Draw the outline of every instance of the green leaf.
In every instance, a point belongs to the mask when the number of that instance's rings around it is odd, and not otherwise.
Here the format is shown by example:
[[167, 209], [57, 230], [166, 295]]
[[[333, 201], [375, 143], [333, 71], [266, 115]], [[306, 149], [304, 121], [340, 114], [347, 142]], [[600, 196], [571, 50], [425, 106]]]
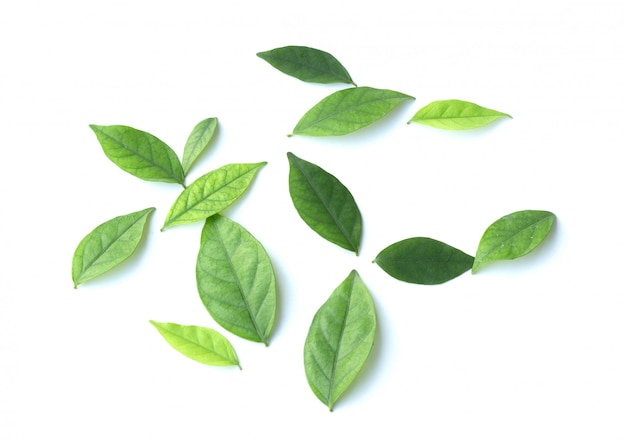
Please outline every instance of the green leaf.
[[201, 243], [196, 266], [196, 277], [199, 294], [204, 305], [217, 323], [234, 334], [248, 340], [262, 342], [267, 345], [275, 317], [277, 296], [274, 272], [270, 259], [262, 245], [249, 232], [236, 222], [218, 214], [207, 219], [202, 232]]
[[106, 156], [121, 169], [143, 180], [180, 184], [184, 186], [184, 173], [180, 162], [174, 151], [162, 141], [149, 133], [126, 126], [118, 125], [105, 126], [89, 125], [97, 137]]
[[162, 323], [151, 320], [150, 322], [159, 332], [168, 343], [175, 349], [184, 355], [196, 361], [206, 365], [217, 366], [237, 366], [241, 369], [239, 361], [235, 351], [231, 344], [225, 337], [215, 330], [205, 327], [191, 326], [181, 325], [173, 323]]
[[415, 98], [401, 93], [389, 90], [366, 87], [356, 87], [341, 90], [331, 94], [323, 99], [306, 113], [297, 124], [293, 131], [293, 135], [324, 136], [339, 136], [353, 132], [371, 124], [385, 116], [400, 103]]
[[182, 160], [182, 165], [185, 175], [189, 172], [190, 168], [197, 159], [208, 147], [214, 135], [218, 123], [217, 118], [208, 118], [197, 124], [192, 131], [185, 145]]
[[99, 276], [115, 267], [131, 256], [140, 243], [148, 217], [156, 208], [148, 208], [140, 211], [116, 217], [99, 225], [82, 239], [75, 250], [72, 263], [72, 277], [75, 288], [80, 284]]
[[555, 215], [551, 212], [539, 210], [525, 210], [512, 213], [497, 220], [488, 227], [480, 240], [472, 269], [472, 274], [476, 272], [487, 264], [495, 261], [516, 259], [529, 253], [542, 243], [549, 233], [556, 219]]
[[291, 153], [287, 153], [290, 165], [289, 180], [289, 191], [294, 205], [298, 213], [307, 225], [322, 237], [348, 250], [358, 253], [361, 239], [362, 227], [362, 220], [360, 212], [352, 195], [346, 187], [335, 177], [316, 165], [299, 158]]
[[382, 250], [373, 261], [392, 277], [405, 282], [429, 285], [440, 284], [448, 281], [464, 273], [472, 267], [473, 257], [455, 248], [437, 240], [423, 237], [414, 237], [397, 242]]
[[336, 288], [330, 297], [315, 314], [306, 339], [304, 349], [304, 363], [306, 376], [310, 387], [319, 400], [326, 404], [331, 411], [335, 403], [353, 381], [363, 366], [373, 346], [376, 329], [376, 315], [372, 296], [356, 271], [352, 271], [348, 277]]
[[348, 72], [338, 60], [329, 53], [316, 49], [303, 46], [288, 46], [258, 53], [257, 56], [264, 60], [282, 72], [306, 82], [322, 83], [326, 84], [333, 83], [346, 83], [355, 85]]
[[174, 226], [203, 220], [222, 211], [238, 200], [249, 187], [259, 169], [264, 166], [266, 162], [250, 164], [229, 164], [209, 172], [196, 180], [184, 190], [174, 202], [167, 216], [162, 230]]
[[414, 122], [441, 129], [454, 130], [467, 130], [485, 126], [498, 119], [505, 117], [511, 118], [509, 114], [486, 108], [470, 102], [458, 100], [439, 100], [431, 103], [421, 109], [413, 116], [409, 122]]

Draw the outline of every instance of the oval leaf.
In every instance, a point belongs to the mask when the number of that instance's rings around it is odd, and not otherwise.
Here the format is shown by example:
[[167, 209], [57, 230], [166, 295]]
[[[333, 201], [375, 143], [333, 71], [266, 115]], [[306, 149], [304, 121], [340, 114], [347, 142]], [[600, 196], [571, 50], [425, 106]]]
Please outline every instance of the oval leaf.
[[489, 226], [480, 240], [472, 269], [472, 274], [476, 272], [487, 264], [496, 261], [514, 259], [526, 255], [536, 248], [547, 236], [557, 218], [552, 212], [537, 210], [526, 210], [512, 213], [501, 218]]
[[421, 109], [413, 116], [409, 122], [415, 122], [437, 128], [451, 130], [467, 130], [482, 127], [500, 118], [506, 117], [511, 118], [509, 114], [486, 108], [470, 102], [458, 100], [439, 100], [431, 103]]
[[251, 164], [231, 164], [223, 166], [200, 177], [185, 189], [174, 202], [167, 216], [162, 230], [169, 227], [203, 220], [225, 209], [239, 199], [243, 193], [247, 190], [259, 169], [264, 166], [266, 162]]
[[459, 250], [442, 242], [424, 237], [416, 237], [397, 242], [389, 246], [380, 252], [374, 261], [386, 272], [391, 276], [399, 280], [412, 283], [431, 285], [444, 283], [456, 277], [469, 270], [472, 266], [474, 258]]
[[75, 288], [80, 284], [99, 276], [115, 267], [131, 256], [136, 249], [141, 240], [148, 217], [156, 208], [148, 208], [143, 210], [114, 218], [98, 226], [83, 238], [76, 248], [73, 258], [72, 267], [72, 276]]
[[209, 118], [202, 121], [196, 125], [189, 136], [184, 148], [182, 160], [182, 165], [185, 175], [189, 172], [190, 168], [197, 159], [208, 147], [214, 135], [217, 125], [217, 118]]
[[336, 288], [330, 297], [315, 314], [306, 339], [304, 349], [304, 363], [306, 376], [310, 387], [319, 400], [326, 404], [331, 411], [337, 400], [353, 381], [363, 366], [373, 346], [377, 323], [375, 309], [372, 296], [356, 271], [352, 271], [348, 277]]
[[308, 226], [324, 238], [342, 247], [358, 254], [362, 230], [362, 220], [360, 212], [352, 195], [346, 187], [335, 177], [316, 165], [297, 157], [291, 153], [287, 153], [290, 165], [289, 182], [289, 191], [294, 205], [298, 213]]
[[184, 173], [180, 162], [174, 151], [165, 143], [149, 133], [126, 126], [118, 125], [105, 126], [89, 125], [97, 137], [106, 156], [121, 169], [143, 180], [172, 183], [184, 184]]
[[365, 87], [356, 87], [338, 91], [329, 95], [304, 114], [293, 130], [293, 135], [324, 136], [338, 136], [348, 134], [371, 124], [385, 116], [401, 102], [415, 99], [412, 97], [395, 91]]
[[159, 332], [168, 343], [175, 349], [184, 355], [196, 361], [206, 365], [217, 366], [237, 366], [241, 369], [239, 361], [235, 351], [230, 342], [222, 335], [218, 332], [212, 329], [204, 327], [180, 325], [173, 323], [164, 323], [156, 322], [151, 320], [150, 322]]
[[258, 53], [257, 56], [264, 60], [280, 71], [286, 74], [306, 82], [322, 83], [326, 84], [333, 83], [346, 83], [355, 85], [348, 72], [338, 60], [329, 53], [316, 49], [303, 46], [288, 46]]
[[197, 259], [196, 272], [197, 286], [202, 302], [216, 322], [229, 331], [242, 338], [267, 344], [274, 323], [276, 308], [276, 291], [275, 276], [270, 259], [262, 245], [245, 229], [237, 223], [219, 214], [207, 219], [202, 232], [201, 245]]

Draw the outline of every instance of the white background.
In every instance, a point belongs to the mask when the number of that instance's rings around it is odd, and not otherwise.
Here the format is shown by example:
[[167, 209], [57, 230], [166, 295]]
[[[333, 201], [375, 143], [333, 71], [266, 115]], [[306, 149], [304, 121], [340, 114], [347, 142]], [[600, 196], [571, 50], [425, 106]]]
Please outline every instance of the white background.
[[[95, 1], [3, 2], [0, 8], [0, 148], [2, 152], [0, 249], [0, 445], [223, 444], [357, 444], [488, 445], [626, 445], [626, 293], [624, 289], [624, 104], [626, 7], [622, 0], [564, 1], [319, 2]], [[245, 341], [222, 330], [205, 311], [195, 289], [195, 266], [201, 223], [158, 232], [181, 186], [144, 182], [120, 170], [106, 158], [88, 124], [123, 124], [153, 133], [180, 154], [193, 125], [212, 115], [219, 118], [219, 132], [211, 148], [189, 174], [188, 181], [227, 163], [267, 161], [248, 193], [225, 214], [242, 224], [264, 244], [274, 263], [280, 292], [278, 317], [269, 347]], [[559, 221], [545, 243], [531, 255], [430, 287], [399, 283], [370, 262], [386, 245], [414, 235], [436, 238], [473, 255], [484, 229], [501, 216], [524, 208], [554, 211]], [[362, 373], [331, 413], [309, 390], [302, 366], [302, 346], [313, 314], [351, 270], [356, 268], [374, 296], [380, 324], [375, 347]], [[416, 97], [370, 128], [339, 138], [286, 137], [303, 113], [325, 96], [345, 86], [305, 84], [276, 70], [254, 54], [284, 45], [306, 45], [330, 52], [344, 64], [357, 84], [400, 91]], [[354, 194], [365, 220], [362, 250], [358, 257], [319, 238], [298, 217], [287, 193], [288, 150], [336, 175]], [[114, 272], [74, 289], [70, 275], [72, 253], [82, 237], [104, 220], [155, 205], [145, 240], [136, 256]], [[244, 369], [204, 367], [172, 350], [148, 320], [214, 327], [231, 339]], [[514, 116], [482, 130], [453, 133], [405, 123], [421, 107], [436, 99], [469, 100]]]

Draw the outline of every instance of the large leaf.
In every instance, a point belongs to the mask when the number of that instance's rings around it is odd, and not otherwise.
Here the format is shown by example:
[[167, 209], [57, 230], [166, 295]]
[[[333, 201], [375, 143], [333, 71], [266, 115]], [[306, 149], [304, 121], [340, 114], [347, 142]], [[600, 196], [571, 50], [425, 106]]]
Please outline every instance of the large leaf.
[[103, 223], [95, 228], [80, 241], [74, 253], [72, 264], [72, 276], [75, 288], [80, 284], [99, 276], [115, 267], [131, 256], [140, 243], [148, 217], [156, 208], [148, 208], [143, 210], [116, 217]]
[[225, 209], [239, 199], [243, 193], [247, 190], [259, 169], [264, 166], [266, 162], [250, 164], [232, 164], [226, 165], [207, 173], [196, 180], [183, 191], [175, 201], [169, 211], [162, 229], [174, 226], [203, 220]]
[[334, 404], [354, 380], [365, 363], [374, 343], [377, 322], [373, 300], [367, 288], [356, 271], [352, 271], [348, 277], [336, 288], [330, 297], [315, 314], [306, 339], [304, 349], [304, 363], [307, 380], [314, 394], [332, 411]]
[[184, 173], [180, 162], [174, 151], [162, 141], [149, 133], [126, 126], [118, 125], [103, 126], [95, 125], [89, 125], [97, 137], [106, 156], [121, 169], [143, 180], [184, 184]]
[[276, 291], [275, 276], [270, 259], [260, 242], [238, 223], [218, 214], [207, 219], [202, 232], [200, 249], [197, 260], [196, 273], [198, 291], [203, 303], [213, 318], [223, 327], [238, 336], [256, 342], [262, 342], [267, 345], [274, 321], [276, 308]]
[[343, 66], [335, 57], [328, 53], [320, 50], [303, 46], [287, 46], [267, 51], [257, 53], [257, 56], [261, 58], [282, 72], [306, 82], [322, 83], [326, 84], [333, 83], [346, 83], [355, 85], [347, 70]]
[[175, 349], [184, 355], [196, 361], [206, 365], [217, 366], [239, 366], [241, 369], [237, 355], [232, 345], [225, 337], [215, 330], [205, 327], [191, 326], [181, 325], [173, 323], [163, 323], [150, 320], [150, 322], [159, 332], [168, 343]]
[[214, 135], [218, 123], [217, 118], [207, 118], [196, 125], [189, 136], [184, 148], [182, 163], [183, 170], [186, 175], [195, 161], [208, 147]]
[[287, 153], [290, 165], [289, 182], [289, 191], [294, 205], [298, 213], [308, 226], [324, 238], [342, 247], [358, 254], [361, 239], [362, 225], [361, 214], [351, 193], [338, 179], [318, 166], [299, 158], [291, 153]]
[[511, 118], [509, 114], [486, 108], [470, 102], [458, 100], [439, 100], [431, 103], [421, 109], [413, 116], [409, 122], [415, 122], [437, 128], [451, 130], [467, 130], [485, 126], [498, 119], [506, 117]]
[[476, 272], [487, 264], [496, 261], [514, 259], [526, 255], [536, 248], [547, 237], [557, 217], [551, 212], [539, 210], [525, 210], [512, 213], [501, 218], [490, 225], [483, 235], [479, 243], [472, 269], [472, 274]]
[[371, 124], [385, 116], [400, 103], [414, 98], [405, 94], [389, 90], [366, 87], [354, 87], [334, 92], [322, 100], [312, 108], [302, 117], [293, 130], [293, 135], [324, 136], [339, 136], [353, 132]]
[[429, 285], [440, 284], [448, 281], [467, 271], [472, 267], [473, 257], [455, 248], [437, 240], [423, 237], [414, 237], [397, 242], [387, 247], [380, 252], [374, 261], [379, 266], [392, 277], [406, 282]]

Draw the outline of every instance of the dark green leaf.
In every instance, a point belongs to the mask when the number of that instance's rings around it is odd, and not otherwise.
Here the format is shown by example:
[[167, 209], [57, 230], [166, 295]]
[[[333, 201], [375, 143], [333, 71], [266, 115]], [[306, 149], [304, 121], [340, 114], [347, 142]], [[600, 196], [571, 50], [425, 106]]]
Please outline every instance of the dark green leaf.
[[415, 237], [396, 242], [380, 252], [374, 261], [386, 272], [392, 277], [406, 282], [429, 285], [440, 284], [448, 281], [469, 270], [472, 266], [474, 258], [457, 249], [439, 241], [423, 237]]
[[188, 173], [191, 167], [198, 157], [207, 149], [214, 135], [218, 123], [217, 118], [208, 118], [197, 124], [192, 131], [185, 145], [182, 160], [182, 165], [185, 175]]
[[477, 128], [487, 125], [496, 120], [505, 117], [512, 118], [508, 114], [489, 109], [470, 102], [458, 100], [439, 100], [431, 103], [421, 109], [413, 116], [409, 122], [415, 122], [437, 128], [451, 130], [464, 130]]
[[297, 157], [291, 153], [287, 153], [290, 165], [289, 182], [289, 190], [294, 205], [298, 213], [308, 226], [324, 238], [342, 247], [358, 254], [361, 239], [362, 225], [361, 215], [353, 196], [345, 186], [335, 177], [316, 165]]
[[315, 314], [306, 339], [304, 349], [304, 363], [306, 376], [310, 387], [319, 400], [326, 404], [331, 411], [335, 403], [353, 381], [365, 363], [373, 346], [376, 329], [376, 314], [372, 296], [356, 271], [352, 271], [348, 277], [336, 288], [330, 297]]
[[217, 214], [207, 219], [202, 232], [201, 245], [197, 259], [196, 274], [198, 290], [203, 303], [213, 318], [223, 327], [238, 336], [256, 342], [262, 342], [267, 345], [274, 321], [276, 308], [276, 290], [275, 277], [271, 262], [264, 248], [249, 232], [236, 222]]

